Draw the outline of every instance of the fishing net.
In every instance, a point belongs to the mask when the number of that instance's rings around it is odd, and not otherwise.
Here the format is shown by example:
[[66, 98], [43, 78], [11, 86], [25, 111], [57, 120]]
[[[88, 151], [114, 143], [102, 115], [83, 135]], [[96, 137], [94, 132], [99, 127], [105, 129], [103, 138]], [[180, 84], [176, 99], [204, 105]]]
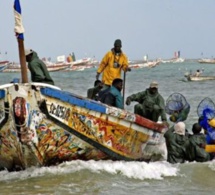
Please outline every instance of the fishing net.
[[214, 135], [215, 131], [215, 105], [213, 101], [210, 98], [206, 97], [208, 98], [204, 98], [199, 104], [197, 109], [197, 113], [199, 117], [199, 122], [202, 127], [206, 130], [207, 130], [207, 143], [208, 143], [212, 142], [209, 140], [213, 140], [214, 143], [215, 139]]
[[174, 93], [172, 94], [167, 98], [166, 103], [165, 110], [167, 114], [171, 115], [173, 112], [182, 110], [188, 106], [188, 102], [187, 102], [185, 97], [182, 94], [178, 93]]
[[207, 97], [203, 99], [199, 104], [197, 109], [197, 113], [200, 118], [207, 118], [205, 119], [209, 120], [213, 118], [215, 118], [215, 106], [214, 102], [209, 98]]

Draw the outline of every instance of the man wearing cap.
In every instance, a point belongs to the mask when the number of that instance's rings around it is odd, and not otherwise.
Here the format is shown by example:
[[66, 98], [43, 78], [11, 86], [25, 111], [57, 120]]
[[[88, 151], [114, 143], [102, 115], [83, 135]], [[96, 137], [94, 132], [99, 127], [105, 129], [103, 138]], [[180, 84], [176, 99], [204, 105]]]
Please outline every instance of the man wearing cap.
[[161, 120], [166, 124], [168, 125], [167, 123], [167, 119], [165, 111], [165, 103], [163, 98], [158, 92], [158, 83], [155, 81], [153, 81], [148, 88], [144, 91], [134, 94], [133, 94], [126, 99], [126, 104], [129, 105], [133, 101], [135, 101], [140, 102], [134, 106], [134, 113], [156, 122], [158, 121], [159, 116], [161, 116]]
[[186, 159], [187, 161], [188, 159], [188, 153], [186, 150], [189, 146], [189, 142], [188, 138], [185, 134], [185, 132], [186, 128], [184, 122], [179, 122], [165, 132], [164, 136], [166, 141], [167, 151], [168, 151], [167, 160], [170, 163], [184, 163]]
[[121, 78], [121, 70], [128, 71], [130, 71], [130, 68], [128, 68], [128, 63], [127, 56], [121, 51], [122, 43], [120, 39], [116, 39], [114, 43], [114, 48], [111, 49], [111, 51], [107, 52], [105, 56], [103, 58], [97, 70], [97, 72], [96, 79], [98, 80], [101, 73], [103, 73], [102, 78], [102, 82], [104, 82], [104, 85], [103, 90], [111, 86], [112, 83], [115, 78]]
[[49, 73], [45, 64], [42, 60], [40, 60], [36, 52], [31, 49], [26, 49], [25, 52], [26, 60], [28, 63], [28, 67], [31, 73], [31, 78], [32, 82], [40, 82], [49, 84], [54, 85], [54, 82], [49, 74]]

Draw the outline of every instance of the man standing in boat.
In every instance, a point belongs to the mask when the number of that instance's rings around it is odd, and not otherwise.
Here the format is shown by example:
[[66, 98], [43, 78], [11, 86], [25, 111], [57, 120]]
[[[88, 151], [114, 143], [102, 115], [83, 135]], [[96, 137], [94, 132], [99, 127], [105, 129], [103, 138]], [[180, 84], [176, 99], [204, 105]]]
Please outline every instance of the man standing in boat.
[[97, 72], [96, 79], [98, 80], [101, 73], [103, 73], [102, 78], [102, 82], [104, 82], [104, 85], [103, 90], [111, 86], [112, 83], [115, 78], [121, 78], [121, 70], [126, 71], [124, 72], [132, 70], [128, 67], [128, 61], [127, 56], [121, 51], [122, 43], [120, 39], [116, 39], [114, 43], [114, 48], [110, 49], [112, 50], [106, 53], [106, 54], [103, 58], [97, 70]]
[[135, 101], [140, 102], [134, 106], [134, 113], [144, 117], [151, 120], [155, 122], [157, 122], [160, 116], [161, 116], [161, 120], [167, 125], [167, 119], [165, 111], [165, 103], [164, 99], [158, 92], [158, 83], [155, 81], [153, 81], [150, 85], [150, 87], [144, 91], [134, 94], [133, 94], [126, 99], [126, 104], [129, 105], [133, 101]]
[[26, 60], [28, 63], [28, 67], [31, 73], [31, 78], [32, 82], [40, 82], [49, 84], [54, 85], [54, 82], [49, 74], [49, 73], [45, 64], [42, 60], [40, 60], [36, 52], [31, 49], [26, 49], [25, 52]]

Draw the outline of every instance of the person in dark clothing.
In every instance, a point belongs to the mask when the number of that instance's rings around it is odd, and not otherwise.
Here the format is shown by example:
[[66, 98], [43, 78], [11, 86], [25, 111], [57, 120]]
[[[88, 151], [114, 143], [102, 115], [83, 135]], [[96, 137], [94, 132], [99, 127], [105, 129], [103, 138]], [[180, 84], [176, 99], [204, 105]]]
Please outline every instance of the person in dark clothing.
[[158, 92], [158, 83], [155, 81], [151, 83], [149, 88], [148, 88], [144, 91], [134, 94], [133, 94], [126, 99], [126, 104], [129, 105], [133, 101], [135, 101], [140, 102], [134, 106], [134, 113], [144, 117], [151, 120], [155, 122], [157, 122], [159, 117], [161, 116], [161, 118], [164, 123], [168, 125], [167, 123], [167, 119], [165, 111], [165, 103], [163, 98]]
[[98, 94], [102, 88], [103, 87], [103, 83], [99, 80], [96, 80], [94, 83], [94, 87], [87, 90], [87, 98], [98, 101]]
[[104, 101], [104, 99], [107, 94], [108, 92], [109, 94], [110, 88], [111, 87], [109, 87], [105, 89], [100, 91], [98, 94], [98, 100], [103, 103]]
[[193, 136], [192, 134], [189, 138], [189, 144], [186, 149], [187, 151], [189, 161], [205, 162], [210, 160], [210, 154], [206, 152], [204, 148], [205, 148], [206, 142], [206, 136], [204, 134], [200, 133], [202, 128], [200, 124], [199, 123], [195, 123], [192, 128]]
[[170, 163], [184, 163], [187, 158], [187, 154], [186, 150], [187, 146], [189, 143], [188, 137], [186, 136], [185, 135], [185, 126], [184, 122], [179, 122], [174, 125], [174, 126], [167, 130], [167, 131], [164, 135], [164, 136], [166, 140], [167, 152], [168, 150], [167, 161]]
[[104, 90], [99, 93], [99, 99], [101, 102], [111, 106], [123, 109], [124, 108], [122, 94], [121, 96], [121, 91], [123, 87], [123, 80], [119, 78], [115, 78], [117, 79], [114, 79], [111, 87]]
[[36, 52], [31, 49], [26, 49], [25, 52], [26, 60], [28, 63], [28, 67], [31, 73], [31, 78], [32, 82], [38, 82], [45, 83], [49, 84], [54, 85], [54, 82], [49, 74], [49, 73], [45, 64], [42, 60], [40, 60]]

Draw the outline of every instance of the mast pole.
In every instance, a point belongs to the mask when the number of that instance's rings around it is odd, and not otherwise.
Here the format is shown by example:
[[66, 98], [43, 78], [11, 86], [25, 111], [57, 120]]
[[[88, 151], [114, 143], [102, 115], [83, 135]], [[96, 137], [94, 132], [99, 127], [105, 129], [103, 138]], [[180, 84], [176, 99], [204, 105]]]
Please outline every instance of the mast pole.
[[28, 83], [27, 71], [26, 62], [25, 54], [24, 49], [24, 41], [21, 39], [17, 38], [18, 42], [19, 55], [21, 70], [22, 83]]

